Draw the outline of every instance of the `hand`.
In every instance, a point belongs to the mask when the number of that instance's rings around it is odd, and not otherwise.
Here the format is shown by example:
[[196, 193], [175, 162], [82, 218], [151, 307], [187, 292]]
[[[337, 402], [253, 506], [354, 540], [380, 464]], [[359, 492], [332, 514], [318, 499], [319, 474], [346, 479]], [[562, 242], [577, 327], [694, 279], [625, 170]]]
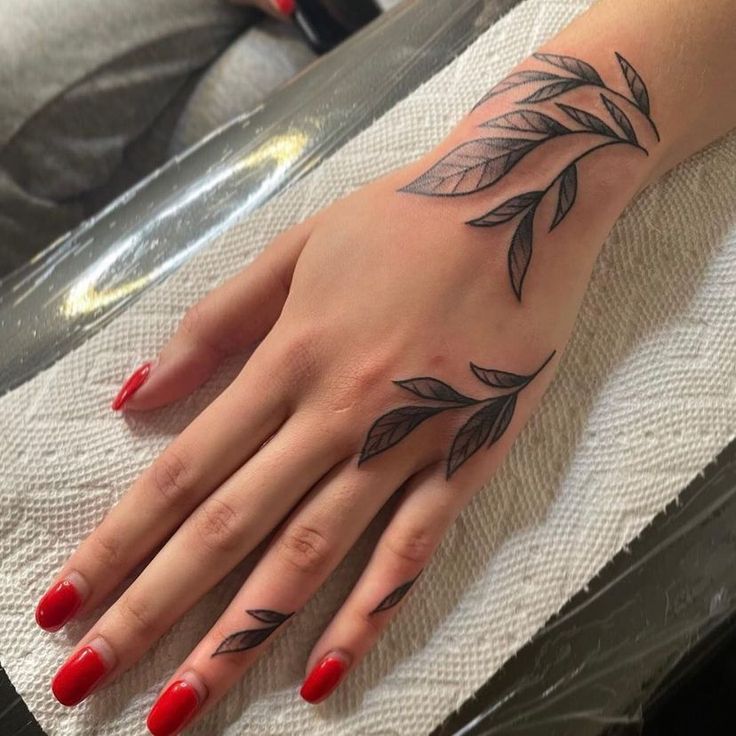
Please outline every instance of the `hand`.
[[566, 343], [600, 243], [625, 204], [647, 177], [646, 148], [657, 144], [653, 128], [636, 110], [626, 109], [638, 134], [635, 146], [620, 129], [593, 130], [580, 111], [598, 104], [599, 90], [576, 89], [575, 107], [547, 116], [509, 117], [510, 102], [520, 92], [513, 84], [495, 92], [439, 148], [417, 162], [363, 188], [277, 238], [254, 263], [192, 308], [156, 363], [137, 374], [116, 402], [117, 409], [148, 410], [178, 400], [206, 380], [223, 358], [259, 343], [237, 378], [151, 465], [69, 560], [37, 611], [40, 624], [53, 630], [76, 610], [92, 610], [146, 557], [165, 542], [151, 562], [88, 633], [54, 680], [56, 698], [71, 706], [133, 665], [199, 598], [271, 534], [265, 552], [226, 611], [172, 677], [148, 720], [155, 735], [171, 733], [215, 704], [318, 589], [383, 505], [396, 495], [394, 511], [361, 578], [310, 654], [302, 695], [312, 703], [322, 699], [373, 646], [457, 515], [495, 470], [543, 394]]

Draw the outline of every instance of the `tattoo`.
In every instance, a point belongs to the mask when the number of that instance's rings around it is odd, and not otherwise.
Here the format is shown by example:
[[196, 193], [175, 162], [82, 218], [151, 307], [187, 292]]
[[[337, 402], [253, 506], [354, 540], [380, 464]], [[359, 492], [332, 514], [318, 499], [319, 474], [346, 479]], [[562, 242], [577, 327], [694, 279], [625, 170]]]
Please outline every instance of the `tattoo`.
[[481, 406], [469, 418], [456, 434], [447, 460], [446, 473], [447, 479], [487, 442], [489, 448], [501, 438], [511, 422], [515, 409], [518, 395], [546, 366], [555, 355], [554, 351], [535, 372], [529, 375], [521, 375], [495, 369], [484, 369], [470, 362], [470, 369], [478, 380], [489, 387], [505, 391], [505, 393], [481, 399], [465, 396], [443, 381], [430, 377], [422, 377], [405, 380], [393, 381], [397, 386], [422, 398], [436, 403], [425, 405], [410, 405], [391, 410], [377, 419], [369, 430], [358, 461], [360, 464], [396, 445], [424, 421], [444, 411], [466, 409], [471, 406]]
[[659, 134], [650, 114], [650, 101], [645, 83], [630, 63], [616, 52], [616, 56], [631, 97], [626, 96], [607, 86], [596, 70], [588, 63], [572, 57], [537, 52], [533, 58], [567, 73], [565, 77], [556, 72], [529, 70], [511, 74], [492, 88], [477, 105], [476, 109], [498, 94], [532, 85], [538, 87], [516, 104], [539, 105], [586, 86], [601, 89], [599, 97], [610, 122], [589, 111], [556, 101], [552, 112], [563, 115], [562, 120], [527, 106], [483, 122], [479, 127], [497, 131], [496, 135], [465, 142], [449, 153], [427, 171], [400, 191], [432, 197], [454, 197], [473, 194], [489, 188], [501, 180], [528, 154], [556, 139], [595, 135], [603, 138], [572, 160], [541, 190], [521, 192], [466, 224], [476, 227], [495, 227], [519, 218], [508, 249], [509, 280], [517, 299], [521, 301], [523, 285], [532, 259], [535, 218], [538, 206], [550, 192], [556, 191], [557, 203], [548, 233], [562, 222], [574, 205], [578, 187], [577, 164], [584, 158], [608, 146], [623, 145], [635, 148], [648, 156], [648, 151], [640, 144], [636, 127], [630, 116], [632, 112], [647, 121], [659, 142]]
[[269, 625], [260, 628], [241, 630], [230, 635], [223, 640], [211, 656], [244, 651], [256, 647], [268, 638], [285, 622], [291, 617], [293, 613], [286, 614], [266, 609], [256, 609], [245, 611], [259, 621]]
[[380, 602], [376, 608], [371, 611], [369, 615], [373, 615], [377, 613], [385, 611], [394, 607], [403, 599], [421, 574], [421, 570], [420, 573], [412, 579], [402, 584], [395, 589]]

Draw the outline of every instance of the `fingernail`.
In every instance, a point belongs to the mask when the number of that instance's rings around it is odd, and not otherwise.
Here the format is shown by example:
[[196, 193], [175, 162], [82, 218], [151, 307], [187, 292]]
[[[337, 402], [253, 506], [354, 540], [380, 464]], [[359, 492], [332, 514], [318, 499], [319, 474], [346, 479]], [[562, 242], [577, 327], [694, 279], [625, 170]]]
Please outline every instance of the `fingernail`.
[[149, 714], [147, 721], [147, 727], [153, 736], [171, 736], [179, 732], [197, 711], [204, 696], [202, 683], [194, 673], [188, 673], [180, 679], [175, 681], [160, 695]]
[[112, 403], [112, 410], [119, 411], [126, 403], [142, 386], [146, 381], [150, 373], [152, 363], [148, 362], [143, 364], [133, 372], [123, 385], [119, 392]]
[[309, 703], [317, 703], [325, 699], [337, 686], [347, 668], [346, 664], [342, 659], [332, 655], [328, 655], [315, 666], [304, 681], [300, 690], [301, 697]]
[[49, 589], [40, 600], [35, 611], [35, 618], [38, 625], [46, 631], [57, 631], [78, 611], [83, 601], [83, 593], [86, 589], [86, 584], [78, 573], [71, 573]]
[[65, 706], [72, 706], [81, 702], [94, 688], [110, 668], [112, 663], [112, 657], [109, 649], [102, 639], [98, 638], [72, 655], [59, 670], [52, 681], [52, 691], [56, 699]]
[[277, 6], [280, 12], [286, 15], [292, 15], [295, 11], [295, 0], [275, 0]]

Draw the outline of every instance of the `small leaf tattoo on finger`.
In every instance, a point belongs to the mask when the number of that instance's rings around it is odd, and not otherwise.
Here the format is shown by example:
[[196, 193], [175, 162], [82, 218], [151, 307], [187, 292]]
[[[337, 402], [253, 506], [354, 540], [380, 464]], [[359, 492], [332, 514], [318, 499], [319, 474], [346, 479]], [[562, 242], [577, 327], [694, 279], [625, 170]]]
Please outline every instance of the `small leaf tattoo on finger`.
[[423, 422], [443, 412], [463, 410], [473, 406], [478, 408], [461, 427], [455, 437], [447, 460], [446, 475], [447, 480], [472, 456], [484, 445], [490, 447], [500, 439], [509, 427], [516, 408], [518, 395], [548, 364], [557, 352], [553, 351], [540, 367], [532, 374], [524, 375], [491, 368], [483, 368], [471, 362], [470, 369], [474, 376], [487, 387], [505, 392], [484, 398], [469, 397], [437, 378], [425, 377], [394, 381], [395, 385], [423, 399], [435, 402], [427, 405], [406, 405], [391, 410], [378, 418], [368, 431], [358, 461], [359, 465], [398, 444]]
[[245, 611], [251, 616], [257, 620], [268, 625], [264, 627], [248, 629], [237, 631], [225, 638], [211, 655], [213, 657], [224, 654], [241, 652], [256, 647], [267, 639], [284, 623], [292, 616], [294, 612], [286, 614], [276, 611], [265, 609], [254, 609]]
[[[517, 300], [521, 302], [524, 285], [531, 265], [535, 242], [535, 225], [540, 204], [549, 194], [557, 199], [554, 216], [547, 229], [548, 233], [558, 227], [572, 209], [578, 193], [578, 164], [585, 158], [609, 146], [628, 146], [648, 156], [648, 150], [640, 143], [641, 125], [644, 120], [659, 142], [660, 136], [652, 117], [649, 93], [641, 76], [621, 54], [615, 53], [628, 95], [611, 88], [589, 62], [570, 56], [539, 52], [532, 57], [554, 70], [527, 70], [513, 73], [494, 86], [473, 109], [478, 109], [494, 96], [505, 94], [524, 94], [516, 103], [524, 106], [480, 123], [478, 127], [490, 132], [489, 136], [466, 141], [447, 154], [427, 171], [398, 191], [430, 197], [462, 197], [490, 190], [500, 183], [528, 156], [547, 149], [548, 142], [575, 139], [586, 142], [586, 149], [565, 163], [564, 167], [545, 188], [518, 192], [486, 212], [469, 220], [466, 224], [473, 227], [498, 227], [517, 219], [509, 241], [507, 263], [509, 281]], [[585, 88], [600, 90], [595, 111], [561, 102], [562, 98]]]
[[401, 584], [390, 593], [371, 611], [369, 615], [373, 615], [390, 609], [396, 606], [407, 594], [421, 574], [421, 570], [420, 573], [410, 580]]

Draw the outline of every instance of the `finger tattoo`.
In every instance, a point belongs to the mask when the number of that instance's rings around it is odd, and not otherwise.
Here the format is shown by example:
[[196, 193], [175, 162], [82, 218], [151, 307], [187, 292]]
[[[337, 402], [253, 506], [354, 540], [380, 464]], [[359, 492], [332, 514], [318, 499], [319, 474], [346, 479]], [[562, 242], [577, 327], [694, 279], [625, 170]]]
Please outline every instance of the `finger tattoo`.
[[[624, 94], [608, 86], [589, 63], [573, 57], [537, 52], [533, 58], [556, 71], [528, 70], [511, 74], [492, 88], [477, 105], [476, 109], [497, 95], [534, 86], [534, 90], [516, 103], [522, 108], [486, 121], [479, 126], [494, 131], [493, 135], [464, 142], [400, 191], [432, 197], [453, 197], [474, 194], [499, 182], [526, 156], [550, 141], [596, 135], [600, 139], [574, 158], [543, 188], [520, 192], [465, 224], [475, 227], [496, 227], [512, 221], [517, 221], [509, 244], [507, 262], [509, 280], [517, 299], [521, 301], [524, 281], [532, 259], [534, 227], [538, 206], [550, 192], [555, 192], [557, 202], [554, 215], [548, 227], [549, 233], [563, 221], [574, 205], [578, 188], [578, 162], [597, 151], [617, 145], [632, 147], [648, 156], [648, 150], [640, 144], [636, 129], [646, 122], [659, 142], [659, 133], [651, 116], [649, 93], [641, 76], [622, 55], [615, 53], [628, 93]], [[584, 87], [593, 87], [600, 91], [599, 98], [608, 121], [590, 111], [557, 101], [561, 96]], [[544, 113], [531, 106], [548, 107]]]
[[388, 610], [396, 606], [404, 598], [421, 574], [421, 570], [420, 573], [412, 579], [400, 585], [384, 598], [369, 614], [372, 615]]
[[263, 627], [247, 629], [235, 632], [224, 639], [213, 653], [212, 657], [223, 654], [240, 652], [256, 647], [267, 639], [284, 623], [292, 616], [294, 612], [286, 614], [276, 611], [265, 609], [253, 609], [246, 611], [250, 616], [267, 625]]
[[504, 392], [485, 398], [475, 398], [464, 395], [443, 381], [430, 377], [423, 377], [394, 381], [397, 386], [421, 398], [434, 403], [415, 405], [407, 405], [391, 410], [377, 419], [369, 429], [358, 461], [359, 465], [394, 446], [426, 420], [442, 412], [477, 407], [475, 411], [456, 434], [446, 463], [446, 475], [448, 479], [474, 454], [486, 443], [489, 448], [502, 437], [511, 422], [516, 406], [518, 394], [546, 367], [556, 353], [552, 352], [542, 365], [532, 374], [524, 375], [493, 369], [482, 368], [470, 362], [470, 368], [475, 377], [486, 386]]

